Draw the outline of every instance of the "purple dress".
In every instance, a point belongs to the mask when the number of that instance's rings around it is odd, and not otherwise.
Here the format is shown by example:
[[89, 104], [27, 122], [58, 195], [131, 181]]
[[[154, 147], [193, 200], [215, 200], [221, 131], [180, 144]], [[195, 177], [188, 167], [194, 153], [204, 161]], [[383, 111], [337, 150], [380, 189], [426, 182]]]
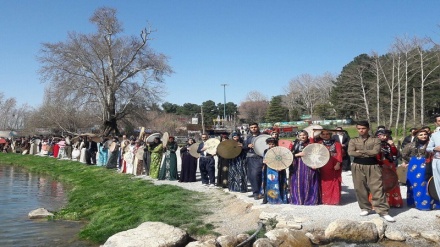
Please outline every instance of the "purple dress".
[[[294, 162], [290, 169], [290, 191], [291, 195], [290, 202], [291, 204], [300, 205], [315, 205], [320, 204], [320, 188], [319, 183], [320, 179], [318, 170], [314, 170], [303, 163], [302, 158], [298, 157], [299, 158], [294, 158]], [[296, 154], [302, 151], [305, 146], [307, 146], [308, 142], [304, 143], [299, 141], [295, 141], [293, 147], [293, 153]]]

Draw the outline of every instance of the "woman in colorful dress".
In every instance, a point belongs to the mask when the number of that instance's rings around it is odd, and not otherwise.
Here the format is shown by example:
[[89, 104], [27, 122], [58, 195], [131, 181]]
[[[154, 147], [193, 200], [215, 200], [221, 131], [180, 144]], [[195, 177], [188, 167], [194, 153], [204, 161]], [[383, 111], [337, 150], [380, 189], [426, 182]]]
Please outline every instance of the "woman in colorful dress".
[[[390, 132], [386, 130], [380, 130], [376, 132], [376, 136], [381, 140], [381, 152], [377, 156], [378, 161], [381, 166], [382, 164], [383, 170], [388, 169], [392, 172], [396, 173], [395, 161], [397, 160], [398, 151], [392, 140], [390, 138]], [[403, 206], [403, 201], [401, 196], [400, 187], [398, 184], [398, 180], [397, 176], [391, 178], [397, 181], [388, 181], [391, 183], [396, 184], [396, 186], [390, 190], [385, 192], [389, 206], [399, 208]], [[388, 182], [384, 180], [383, 183]], [[386, 176], [382, 177], [385, 179]]]
[[304, 164], [302, 158], [305, 154], [301, 151], [310, 143], [309, 138], [307, 131], [302, 130], [298, 132], [298, 138], [294, 141], [293, 146], [293, 150], [294, 159], [293, 163], [289, 169], [290, 175], [290, 191], [291, 195], [290, 202], [291, 204], [300, 205], [316, 205], [320, 203], [320, 179], [318, 170], [311, 168]]
[[[241, 153], [235, 158], [229, 160], [228, 181], [228, 185], [229, 191], [245, 193], [247, 192], [247, 173], [245, 163], [246, 156], [246, 152], [242, 149]], [[233, 140], [239, 143], [238, 146], [243, 146], [243, 141], [240, 137], [239, 133], [235, 132], [231, 135]]]
[[156, 137], [153, 142], [154, 143], [148, 144], [148, 148], [151, 154], [150, 173], [150, 177], [153, 178], [158, 178], [159, 174], [160, 165], [162, 160], [163, 150], [163, 146], [161, 141], [159, 137]]
[[[197, 158], [194, 157], [189, 153], [191, 145], [195, 143], [195, 141], [193, 138], [189, 138], [186, 145], [180, 149], [180, 154], [182, 162], [179, 182], [196, 182]], [[198, 147], [193, 147], [194, 148], [198, 149], [196, 148]]]
[[97, 166], [104, 166], [107, 164], [108, 158], [108, 146], [106, 145], [108, 140], [109, 139], [105, 138], [99, 143], [98, 144], [98, 153]]
[[[60, 147], [59, 147], [58, 143], [58, 139], [57, 141], [53, 141], [52, 143], [53, 147], [53, 156], [54, 158], [58, 158], [59, 152]], [[33, 150], [33, 147], [31, 143], [31, 147], [30, 150]]]
[[129, 149], [130, 142], [127, 138], [126, 141], [125, 139], [121, 145], [121, 151], [120, 168], [120, 172], [122, 173], [126, 173], [127, 171], [127, 163], [126, 158], [129, 159], [129, 154], [126, 153], [130, 150]]
[[267, 152], [272, 148], [277, 146], [278, 140], [272, 137], [266, 139], [266, 143], [268, 144], [269, 148], [264, 150], [263, 161], [262, 184], [263, 204], [269, 203], [270, 204], [284, 204], [288, 203], [288, 198], [287, 193], [288, 195], [287, 175], [285, 169], [280, 171], [270, 168], [266, 163], [265, 157]]
[[407, 186], [407, 206], [414, 207], [417, 209], [422, 210], [440, 209], [440, 203], [432, 198], [428, 195], [427, 185], [429, 177], [427, 173], [427, 169], [431, 164], [431, 154], [426, 151], [429, 140], [429, 135], [428, 131], [424, 129], [420, 129], [415, 132], [416, 137], [415, 141], [408, 144], [405, 147], [402, 151], [402, 166], [408, 167], [406, 186]]
[[143, 169], [144, 169], [143, 162], [143, 156], [144, 148], [143, 143], [142, 141], [138, 139], [135, 143], [135, 147], [134, 151], [135, 155], [133, 173], [134, 175], [138, 176], [142, 175]]
[[178, 148], [178, 146], [173, 136], [170, 136], [168, 142], [166, 146], [166, 152], [164, 160], [162, 166], [161, 166], [158, 179], [163, 180], [167, 179], [172, 181], [174, 180], [178, 180], [177, 165], [177, 159], [176, 152]]
[[150, 175], [150, 171], [151, 155], [150, 150], [149, 152], [147, 143], [145, 143], [144, 148], [143, 160], [143, 164], [145, 171], [145, 175], [148, 176]]
[[[220, 187], [224, 188], [228, 188], [228, 183], [229, 165], [230, 159], [226, 159], [218, 155], [218, 160], [217, 165], [218, 163], [217, 172], [217, 186]], [[221, 141], [224, 141], [229, 139], [227, 135], [223, 134], [221, 136]]]
[[109, 147], [108, 154], [108, 159], [105, 165], [106, 167], [106, 168], [110, 169], [117, 168], [118, 164], [119, 154], [120, 153], [119, 150], [120, 146], [119, 141], [117, 137], [113, 137], [112, 140], [111, 146]]
[[131, 139], [130, 137], [130, 144], [125, 147], [124, 162], [125, 160], [125, 173], [128, 174], [134, 174], [134, 170], [135, 152], [135, 147], [136, 149], [135, 140], [133, 136]]
[[339, 205], [341, 198], [341, 188], [342, 178], [341, 174], [342, 172], [341, 165], [343, 156], [341, 143], [337, 142], [331, 138], [332, 136], [330, 131], [324, 129], [321, 131], [319, 141], [317, 142], [325, 146], [329, 150], [330, 154], [330, 159], [324, 166], [319, 169], [320, 171], [321, 196], [322, 204], [331, 205]]
[[[86, 162], [86, 143], [84, 137], [80, 137], [80, 144], [79, 148], [80, 152], [80, 158], [79, 160], [80, 162], [85, 164]], [[54, 156], [55, 154], [55, 147], [54, 149]]]

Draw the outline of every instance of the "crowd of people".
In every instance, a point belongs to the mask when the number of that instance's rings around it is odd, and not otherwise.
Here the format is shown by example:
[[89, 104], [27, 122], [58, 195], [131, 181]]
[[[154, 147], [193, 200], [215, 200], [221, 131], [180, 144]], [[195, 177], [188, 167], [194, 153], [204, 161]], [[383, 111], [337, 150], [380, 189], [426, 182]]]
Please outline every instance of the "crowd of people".
[[[210, 137], [206, 134], [201, 134], [201, 142], [197, 145], [195, 139], [189, 138], [186, 144], [179, 148], [173, 136], [169, 137], [167, 142], [163, 142], [159, 136], [152, 137], [149, 143], [144, 141], [148, 139], [123, 136], [121, 140], [116, 137], [111, 139], [82, 136], [74, 138], [23, 138], [7, 144], [9, 148], [21, 149], [22, 154], [35, 154], [51, 156], [60, 159], [71, 159], [90, 165], [95, 165], [117, 170], [122, 173], [148, 176], [153, 179], [177, 181], [182, 183], [197, 182], [196, 173], [199, 168], [202, 184], [207, 187], [222, 187], [234, 192], [248, 193], [248, 183], [254, 200], [262, 200], [263, 204], [281, 204], [288, 203], [296, 205], [339, 205], [341, 201], [342, 172], [351, 173], [361, 216], [365, 216], [374, 211], [390, 223], [396, 220], [388, 214], [390, 207], [404, 207], [399, 182], [407, 185], [407, 205], [422, 210], [439, 209], [438, 195], [428, 193], [428, 183], [440, 192], [440, 132], [431, 133], [429, 127], [413, 128], [402, 144], [401, 151], [397, 148], [391, 136], [391, 132], [381, 125], [372, 136], [369, 123], [362, 120], [355, 125], [359, 136], [351, 139], [340, 126], [334, 130], [322, 129], [315, 135], [310, 136], [309, 132], [302, 130], [297, 133], [297, 137], [287, 148], [292, 152], [293, 161], [287, 169], [274, 169], [266, 161], [266, 152], [279, 145], [278, 133], [274, 131], [266, 140], [267, 148], [262, 155], [256, 152], [253, 140], [262, 134], [257, 123], [250, 124], [246, 138], [242, 138], [241, 131], [233, 132], [230, 136], [222, 134], [220, 142], [231, 138], [241, 150], [235, 158], [224, 158], [215, 153], [209, 152], [206, 143]], [[321, 144], [328, 150], [330, 157], [325, 165], [317, 168], [308, 165], [303, 161], [307, 154], [303, 150], [309, 145], [315, 143]], [[397, 181], [396, 170], [399, 156], [402, 161], [400, 166], [408, 169], [406, 181]], [[178, 172], [177, 159], [181, 159], [181, 170]], [[435, 122], [440, 127], [440, 115]], [[180, 158], [175, 154], [180, 152]]]

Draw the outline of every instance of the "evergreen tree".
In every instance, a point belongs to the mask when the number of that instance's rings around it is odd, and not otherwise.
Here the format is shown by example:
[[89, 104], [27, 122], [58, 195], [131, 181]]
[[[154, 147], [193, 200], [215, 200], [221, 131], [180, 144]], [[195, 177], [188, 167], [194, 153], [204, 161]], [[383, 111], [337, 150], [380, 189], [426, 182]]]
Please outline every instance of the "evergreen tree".
[[282, 97], [280, 94], [279, 96], [275, 96], [271, 99], [268, 110], [266, 114], [266, 122], [275, 123], [277, 122], [288, 121], [288, 110], [286, 107], [282, 106]]

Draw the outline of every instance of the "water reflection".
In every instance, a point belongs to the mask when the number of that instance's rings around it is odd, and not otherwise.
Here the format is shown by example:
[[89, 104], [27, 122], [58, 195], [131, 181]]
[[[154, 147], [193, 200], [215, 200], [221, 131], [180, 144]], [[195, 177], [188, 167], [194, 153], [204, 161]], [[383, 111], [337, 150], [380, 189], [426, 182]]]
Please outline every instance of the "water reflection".
[[62, 184], [49, 178], [38, 175], [31, 174], [20, 168], [0, 165], [0, 246], [87, 246], [93, 246], [77, 240], [77, 234], [83, 224], [76, 222], [37, 220], [29, 220], [27, 215], [31, 211], [37, 208], [43, 207], [51, 211], [57, 211], [67, 202], [65, 191]]

